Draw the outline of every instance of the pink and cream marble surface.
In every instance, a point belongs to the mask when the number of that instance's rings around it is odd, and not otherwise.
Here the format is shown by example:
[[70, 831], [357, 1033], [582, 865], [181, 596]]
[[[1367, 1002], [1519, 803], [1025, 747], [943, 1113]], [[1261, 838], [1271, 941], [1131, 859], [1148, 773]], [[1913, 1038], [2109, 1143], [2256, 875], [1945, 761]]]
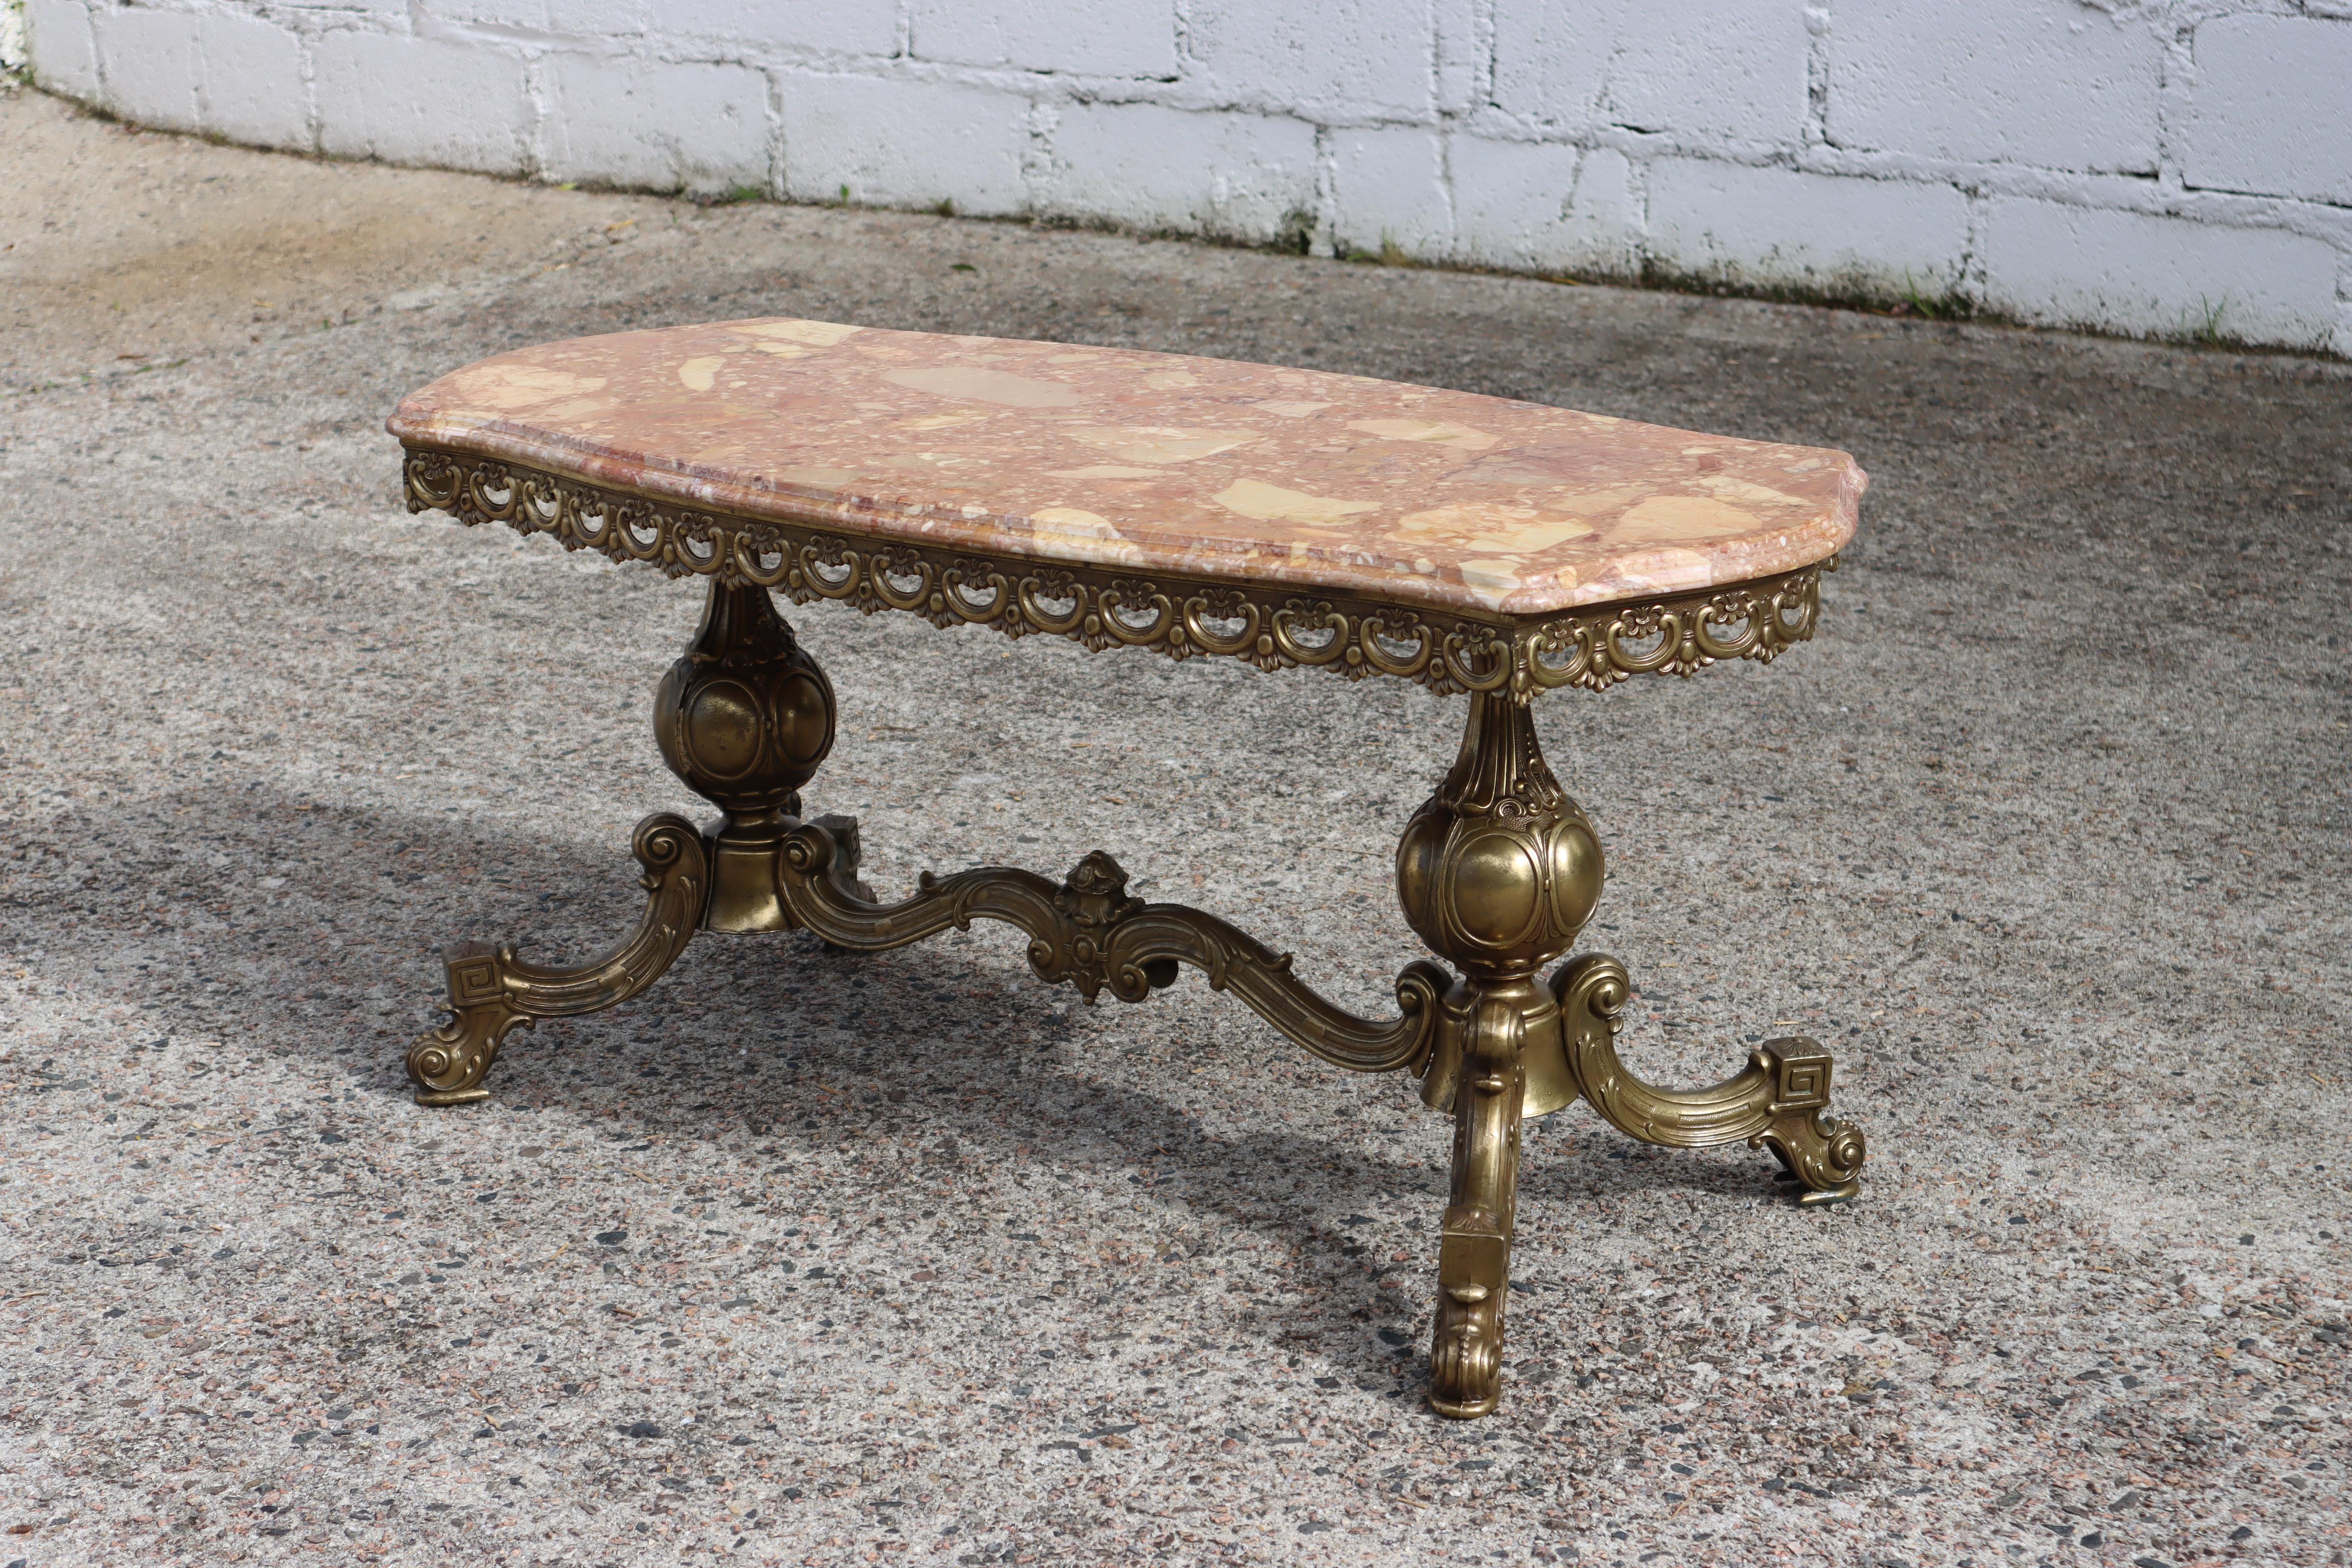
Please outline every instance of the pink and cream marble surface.
[[1526, 403], [1351, 376], [1148, 353], [769, 319], [581, 338], [503, 354], [455, 372], [406, 398], [387, 425], [404, 443], [488, 456], [699, 507], [877, 538], [1049, 561], [1311, 587], [1475, 612], [1522, 616], [1745, 581], [1822, 560], [1850, 539], [1866, 476], [1847, 454], [1696, 433]]

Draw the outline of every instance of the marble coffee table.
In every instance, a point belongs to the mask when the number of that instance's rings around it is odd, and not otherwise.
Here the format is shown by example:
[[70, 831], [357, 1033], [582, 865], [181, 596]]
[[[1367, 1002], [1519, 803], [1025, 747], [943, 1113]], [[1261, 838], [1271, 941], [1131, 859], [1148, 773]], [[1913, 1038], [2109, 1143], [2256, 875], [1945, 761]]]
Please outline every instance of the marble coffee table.
[[[407, 500], [709, 582], [700, 629], [657, 690], [654, 737], [668, 766], [724, 815], [708, 828], [660, 813], [634, 833], [647, 900], [639, 923], [608, 954], [576, 967], [550, 966], [486, 942], [445, 951], [451, 1017], [406, 1057], [424, 1104], [472, 1101], [514, 1027], [614, 1006], [651, 985], [694, 935], [805, 929], [842, 949], [885, 951], [984, 918], [1021, 927], [1041, 979], [1139, 1003], [1192, 964], [1310, 1053], [1343, 1068], [1412, 1074], [1425, 1104], [1454, 1118], [1451, 1193], [1442, 1223], [1429, 1398], [1446, 1415], [1483, 1415], [1497, 1403], [1521, 1122], [1583, 1098], [1610, 1124], [1652, 1144], [1768, 1148], [1804, 1203], [1853, 1196], [1865, 1150], [1861, 1131], [1829, 1112], [1832, 1058], [1811, 1038], [1774, 1038], [1713, 1089], [1663, 1090], [1627, 1072], [1613, 1046], [1631, 981], [1618, 960], [1588, 952], [1558, 967], [1602, 892], [1601, 846], [1541, 757], [1528, 704], [1544, 692], [1776, 656], [1816, 629], [1820, 579], [1853, 531], [1865, 476], [1846, 454], [1662, 428], [1574, 411], [1356, 377], [1109, 349], [884, 331], [803, 320], [751, 320], [561, 342], [483, 360], [409, 396], [388, 424], [404, 447]], [[1405, 919], [1436, 956], [1403, 966], [1394, 1018], [1359, 1017], [1322, 998], [1276, 951], [1210, 913], [1130, 898], [1120, 865], [1096, 848], [1061, 879], [1002, 867], [924, 876], [911, 897], [883, 902], [861, 882], [856, 820], [803, 814], [802, 794], [835, 742], [835, 700], [825, 675], [776, 612], [771, 592], [1081, 643], [1415, 681], [1467, 700], [1459, 759], [1402, 830], [1397, 886]]]

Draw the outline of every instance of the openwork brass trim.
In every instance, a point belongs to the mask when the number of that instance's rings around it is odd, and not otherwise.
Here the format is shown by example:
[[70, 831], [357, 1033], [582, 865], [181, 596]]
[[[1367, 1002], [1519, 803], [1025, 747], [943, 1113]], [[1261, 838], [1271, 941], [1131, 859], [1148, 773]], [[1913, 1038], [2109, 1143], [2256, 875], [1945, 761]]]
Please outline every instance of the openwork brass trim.
[[877, 903], [856, 879], [858, 858], [855, 820], [826, 816], [787, 832], [777, 862], [778, 894], [796, 922], [838, 946], [862, 951], [889, 951], [983, 918], [1014, 925], [1031, 935], [1027, 959], [1041, 980], [1072, 984], [1090, 1004], [1104, 991], [1132, 1004], [1173, 983], [1180, 963], [1201, 970], [1213, 990], [1229, 990], [1287, 1037], [1323, 1060], [1357, 1072], [1421, 1071], [1428, 1058], [1440, 998], [1452, 976], [1427, 960], [1410, 963], [1395, 982], [1401, 1016], [1390, 1022], [1362, 1018], [1333, 1005], [1291, 973], [1291, 955], [1278, 954], [1215, 916], [1182, 905], [1145, 902], [1127, 895], [1128, 875], [1108, 854], [1088, 853], [1061, 884], [1017, 868], [978, 868], [942, 877], [925, 872], [914, 897], [889, 905]]
[[1767, 661], [1813, 634], [1820, 614], [1819, 577], [1836, 559], [1734, 586], [1537, 617], [1486, 618], [1359, 597], [1085, 567], [855, 539], [837, 531], [707, 511], [494, 458], [415, 447], [405, 451], [404, 485], [409, 510], [445, 510], [468, 524], [494, 521], [666, 572], [782, 590], [796, 602], [846, 601], [870, 615], [890, 608], [919, 615], [940, 626], [992, 625], [1010, 636], [1064, 636], [1096, 651], [1119, 646], [1152, 648], [1176, 659], [1209, 655], [1240, 658], [1268, 670], [1305, 666], [1329, 669], [1353, 679], [1382, 675], [1412, 679], [1440, 693], [1505, 691], [1523, 702], [1538, 691], [1570, 685], [1599, 690], [1641, 672], [1687, 675], [1722, 659]]

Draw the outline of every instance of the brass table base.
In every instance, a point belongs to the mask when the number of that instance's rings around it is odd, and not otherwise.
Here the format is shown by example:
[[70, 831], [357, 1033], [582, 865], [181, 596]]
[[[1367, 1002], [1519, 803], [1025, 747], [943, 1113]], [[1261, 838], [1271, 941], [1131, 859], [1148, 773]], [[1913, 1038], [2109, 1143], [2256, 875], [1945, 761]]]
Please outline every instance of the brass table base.
[[1435, 793], [1409, 820], [1397, 850], [1399, 895], [1412, 927], [1460, 976], [1425, 959], [1408, 963], [1396, 981], [1397, 1017], [1368, 1020], [1332, 1005], [1292, 974], [1289, 960], [1212, 914], [1130, 898], [1117, 861], [1095, 850], [1058, 884], [1029, 871], [991, 867], [922, 878], [914, 897], [885, 905], [857, 878], [860, 846], [854, 818], [801, 818], [799, 793], [831, 748], [836, 719], [833, 690], [760, 587], [713, 581], [698, 637], [665, 678], [656, 700], [656, 739], [673, 771], [727, 816], [709, 833], [669, 813], [646, 817], [633, 836], [648, 901], [635, 929], [607, 954], [574, 969], [536, 965], [509, 948], [466, 942], [445, 950], [452, 1018], [417, 1041], [406, 1058], [422, 1104], [450, 1105], [486, 1098], [483, 1079], [515, 1026], [608, 1008], [651, 986], [697, 931], [808, 931], [844, 949], [883, 952], [985, 918], [1026, 931], [1030, 964], [1042, 979], [1138, 1003], [1192, 964], [1310, 1053], [1352, 1071], [1411, 1071], [1426, 1104], [1454, 1118], [1451, 1188], [1442, 1226], [1429, 1400], [1444, 1415], [1475, 1418], [1496, 1405], [1522, 1121], [1584, 1099], [1608, 1122], [1643, 1142], [1686, 1149], [1738, 1142], [1770, 1150], [1806, 1205], [1853, 1197], [1866, 1149], [1861, 1131], [1829, 1112], [1832, 1057], [1803, 1037], [1769, 1041], [1737, 1076], [1706, 1089], [1662, 1090], [1624, 1069], [1614, 1043], [1631, 981], [1616, 959], [1587, 952], [1540, 979], [1538, 972], [1565, 953], [1598, 903], [1602, 858], [1591, 826], [1544, 763], [1526, 702], [1505, 691], [1474, 693], [1461, 753]]

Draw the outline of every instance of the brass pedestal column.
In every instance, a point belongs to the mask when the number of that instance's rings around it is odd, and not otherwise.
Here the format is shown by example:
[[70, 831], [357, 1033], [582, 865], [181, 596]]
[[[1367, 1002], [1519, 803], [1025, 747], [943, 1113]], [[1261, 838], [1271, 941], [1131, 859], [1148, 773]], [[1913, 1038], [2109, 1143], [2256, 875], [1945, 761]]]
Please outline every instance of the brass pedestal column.
[[1434, 1043], [1420, 1078], [1423, 1102], [1454, 1117], [1450, 1198], [1442, 1226], [1429, 1398], [1438, 1412], [1461, 1418], [1486, 1415], [1497, 1404], [1522, 1119], [1552, 1113], [1581, 1097], [1612, 1126], [1643, 1142], [1685, 1148], [1740, 1142], [1770, 1150], [1806, 1205], [1853, 1196], [1865, 1149], [1860, 1131], [1828, 1113], [1832, 1058], [1811, 1039], [1777, 1038], [1753, 1052], [1746, 1070], [1709, 1089], [1671, 1091], [1645, 1083], [1622, 1068], [1614, 1039], [1632, 985], [1623, 965], [1605, 955], [1584, 953], [1539, 982], [1535, 972], [1565, 952], [1598, 905], [1604, 861], [1590, 823], [1544, 763], [1528, 706], [1504, 692], [1475, 694], [1460, 754], [1445, 779], [1407, 826], [1398, 850], [1398, 890], [1407, 919], [1431, 949], [1464, 972], [1440, 1002]]
[[830, 751], [836, 729], [836, 700], [829, 681], [779, 615], [766, 588], [713, 583], [695, 640], [667, 672], [656, 694], [653, 728], [663, 760], [684, 783], [726, 813], [723, 825], [709, 837], [712, 883], [702, 925], [714, 932], [785, 931], [795, 926], [778, 897], [775, 868], [782, 838], [801, 813], [800, 793]]
[[1476, 693], [1458, 759], [1433, 795], [1412, 816], [1397, 848], [1398, 891], [1407, 920], [1433, 951], [1463, 971], [1440, 1005], [1436, 1040], [1420, 1088], [1424, 1103], [1454, 1115], [1451, 1193], [1443, 1221], [1429, 1397], [1437, 1410], [1455, 1417], [1485, 1415], [1496, 1402], [1522, 1117], [1531, 1104], [1555, 1106], [1575, 1096], [1558, 1050], [1559, 1005], [1535, 972], [1567, 951], [1598, 903], [1603, 881], [1601, 855], [1591, 825], [1543, 762], [1528, 708], [1505, 693]]

